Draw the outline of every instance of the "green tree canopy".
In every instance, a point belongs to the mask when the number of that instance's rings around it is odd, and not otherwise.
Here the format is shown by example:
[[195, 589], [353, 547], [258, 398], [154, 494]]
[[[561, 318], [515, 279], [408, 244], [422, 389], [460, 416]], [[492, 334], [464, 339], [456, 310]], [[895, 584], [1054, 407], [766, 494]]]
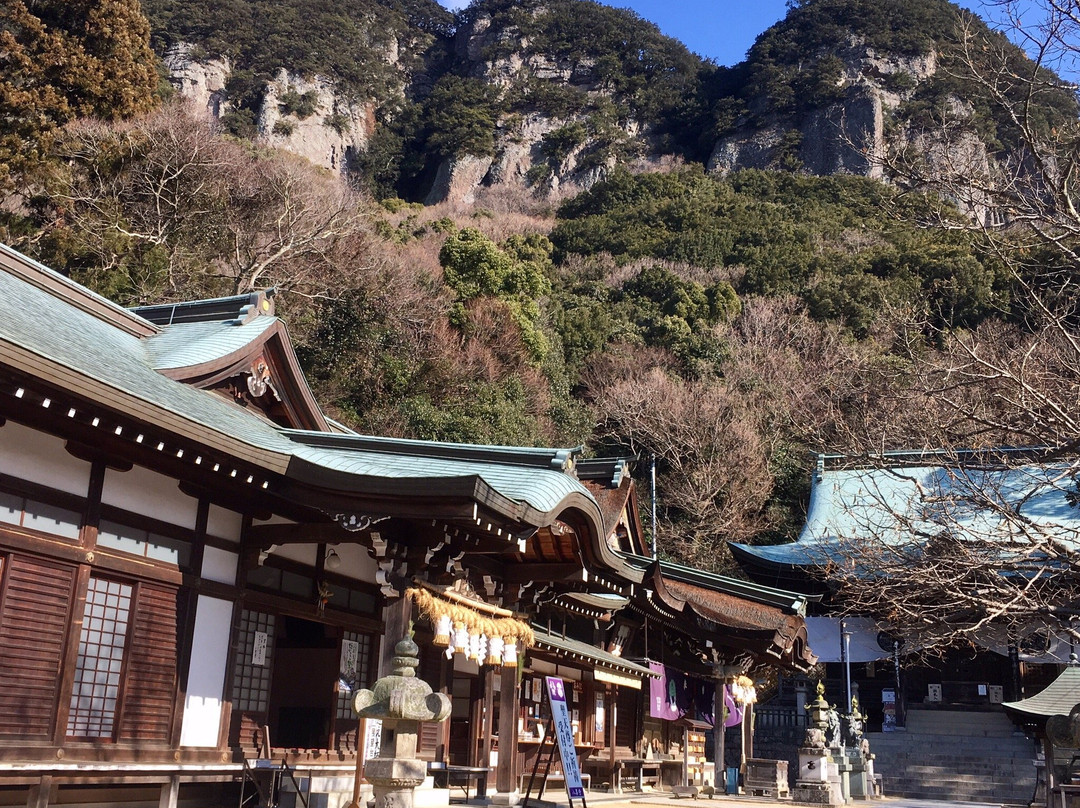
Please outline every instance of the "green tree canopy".
[[158, 85], [157, 60], [149, 46], [149, 24], [136, 0], [10, 0], [0, 6], [0, 189], [12, 182], [15, 175], [34, 167], [46, 156], [59, 127], [75, 117], [92, 115], [108, 120], [125, 119], [154, 107]]
[[557, 225], [551, 236], [558, 257], [609, 254], [619, 263], [657, 257], [705, 268], [726, 268], [737, 278], [736, 289], [740, 295], [800, 295], [819, 318], [840, 321], [862, 334], [882, 308], [889, 305], [925, 309], [942, 322], [970, 325], [1007, 304], [1008, 295], [998, 261], [977, 251], [971, 236], [946, 230], [927, 231], [892, 217], [889, 208], [937, 207], [929, 201], [903, 200], [877, 180], [847, 176], [820, 178], [776, 172], [742, 171], [722, 180], [691, 169], [667, 174], [633, 175], [622, 171], [560, 206]]

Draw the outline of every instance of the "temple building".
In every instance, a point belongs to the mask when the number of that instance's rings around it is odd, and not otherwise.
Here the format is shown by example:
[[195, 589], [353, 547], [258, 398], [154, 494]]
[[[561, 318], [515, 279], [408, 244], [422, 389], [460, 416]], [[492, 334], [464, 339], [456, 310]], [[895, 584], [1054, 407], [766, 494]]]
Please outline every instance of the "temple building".
[[[419, 754], [441, 770], [512, 804], [537, 754], [548, 715], [540, 680], [557, 675], [568, 683], [576, 746], [593, 787], [619, 788], [650, 776], [663, 788], [706, 776], [704, 743], [729, 678], [761, 663], [803, 672], [816, 662], [806, 637], [804, 596], [654, 560], [645, 552], [632, 479], [626, 461], [583, 459], [578, 450], [461, 445], [359, 435], [326, 417], [310, 393], [271, 292], [126, 310], [6, 247], [0, 246], [0, 679], [0, 803], [36, 806], [137, 802], [221, 804], [234, 799], [247, 760], [284, 761], [306, 776], [349, 777], [367, 748], [349, 696], [389, 670], [394, 643], [412, 629], [421, 650], [419, 674], [453, 701], [449, 722], [423, 726]], [[696, 695], [651, 711], [651, 684], [663, 678]], [[658, 766], [654, 752], [680, 765]]]

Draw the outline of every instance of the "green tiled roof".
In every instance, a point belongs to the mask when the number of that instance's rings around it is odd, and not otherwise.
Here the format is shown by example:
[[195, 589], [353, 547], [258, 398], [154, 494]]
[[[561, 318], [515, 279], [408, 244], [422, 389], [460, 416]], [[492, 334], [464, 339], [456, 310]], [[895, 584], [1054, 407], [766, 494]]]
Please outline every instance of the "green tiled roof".
[[567, 654], [573, 657], [591, 661], [601, 667], [614, 671], [632, 674], [647, 679], [657, 676], [647, 667], [614, 655], [594, 646], [578, 640], [561, 636], [533, 626], [533, 629], [537, 647]]
[[[601, 518], [590, 492], [569, 473], [575, 450], [472, 446], [283, 430], [211, 393], [165, 377], [157, 369], [194, 365], [222, 357], [239, 349], [279, 321], [264, 315], [243, 326], [218, 322], [194, 322], [155, 329], [148, 322], [145, 339], [109, 320], [113, 314], [141, 324], [130, 312], [98, 299], [107, 314], [99, 315], [73, 304], [71, 297], [90, 294], [55, 273], [5, 248], [4, 252], [22, 262], [19, 269], [44, 276], [58, 290], [30, 282], [0, 267], [0, 362], [8, 355], [5, 343], [41, 360], [32, 365], [33, 372], [49, 363], [99, 384], [93, 389], [118, 391], [117, 401], [139, 402], [140, 417], [150, 419], [160, 411], [219, 435], [235, 448], [237, 441], [258, 450], [254, 455], [289, 475], [306, 466], [326, 470], [342, 490], [363, 492], [385, 486], [388, 481], [482, 480], [498, 496], [548, 514], [570, 498], [595, 510], [593, 518]], [[427, 494], [423, 485], [395, 489], [395, 493]]]
[[478, 446], [360, 436], [288, 431], [287, 435], [295, 441], [292, 452], [295, 457], [325, 469], [334, 470], [359, 479], [412, 479], [418, 481], [440, 479], [481, 479], [494, 490], [511, 501], [526, 503], [537, 511], [553, 512], [570, 496], [576, 494], [594, 502], [592, 495], [577, 479], [559, 469], [570, 460], [570, 450], [559, 450], [512, 447]]
[[[923, 537], [945, 532], [959, 539], [1000, 542], [1004, 552], [1012, 541], [1026, 541], [1016, 525], [1023, 522], [1032, 533], [1040, 530], [1071, 551], [1080, 550], [1080, 515], [1073, 503], [1077, 461], [1023, 462], [1018, 459], [1015, 464], [930, 465], [885, 467], [819, 468], [814, 478], [806, 522], [797, 542], [765, 546], [730, 544], [737, 559], [768, 566], [819, 567], [848, 558], [851, 543], [866, 540], [899, 547], [923, 541]], [[1002, 515], [1013, 511], [1021, 517], [1014, 520]], [[930, 455], [926, 458], [946, 462], [948, 458]]]
[[220, 359], [241, 350], [277, 324], [277, 319], [272, 317], [259, 317], [246, 324], [236, 324], [226, 321], [175, 324], [162, 327], [162, 333], [147, 340], [147, 350], [154, 369], [163, 370], [196, 366]]
[[154, 370], [148, 342], [117, 328], [113, 324], [69, 304], [61, 298], [0, 270], [0, 340], [11, 343], [91, 379], [201, 425], [255, 446], [287, 453], [292, 445], [269, 424], [233, 406], [216, 396], [169, 379]]
[[1043, 718], [1058, 715], [1068, 716], [1073, 708], [1080, 704], [1080, 667], [1074, 664], [1066, 667], [1059, 676], [1038, 694], [1018, 701], [1003, 703], [1003, 708], [1012, 715], [1023, 718]]

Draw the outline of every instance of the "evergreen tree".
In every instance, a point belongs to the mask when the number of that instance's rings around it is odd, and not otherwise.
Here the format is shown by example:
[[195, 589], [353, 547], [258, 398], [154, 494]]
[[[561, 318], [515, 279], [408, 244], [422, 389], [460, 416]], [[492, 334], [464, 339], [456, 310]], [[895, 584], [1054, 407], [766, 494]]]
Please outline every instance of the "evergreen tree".
[[149, 46], [149, 25], [136, 0], [9, 0], [0, 6], [0, 188], [10, 187], [14, 180], [45, 157], [58, 128], [76, 116], [94, 116], [111, 120], [126, 118], [152, 108], [159, 81], [154, 55]]

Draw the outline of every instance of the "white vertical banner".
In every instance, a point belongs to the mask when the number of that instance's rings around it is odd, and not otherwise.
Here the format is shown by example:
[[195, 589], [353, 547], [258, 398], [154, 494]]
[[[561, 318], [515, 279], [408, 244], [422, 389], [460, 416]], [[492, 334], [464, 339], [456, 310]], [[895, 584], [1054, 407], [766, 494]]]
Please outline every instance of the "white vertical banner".
[[556, 738], [562, 764], [565, 784], [570, 800], [577, 798], [584, 799], [584, 792], [579, 762], [574, 744], [574, 733], [566, 701], [566, 695], [563, 679], [556, 677], [545, 677], [547, 689]]

